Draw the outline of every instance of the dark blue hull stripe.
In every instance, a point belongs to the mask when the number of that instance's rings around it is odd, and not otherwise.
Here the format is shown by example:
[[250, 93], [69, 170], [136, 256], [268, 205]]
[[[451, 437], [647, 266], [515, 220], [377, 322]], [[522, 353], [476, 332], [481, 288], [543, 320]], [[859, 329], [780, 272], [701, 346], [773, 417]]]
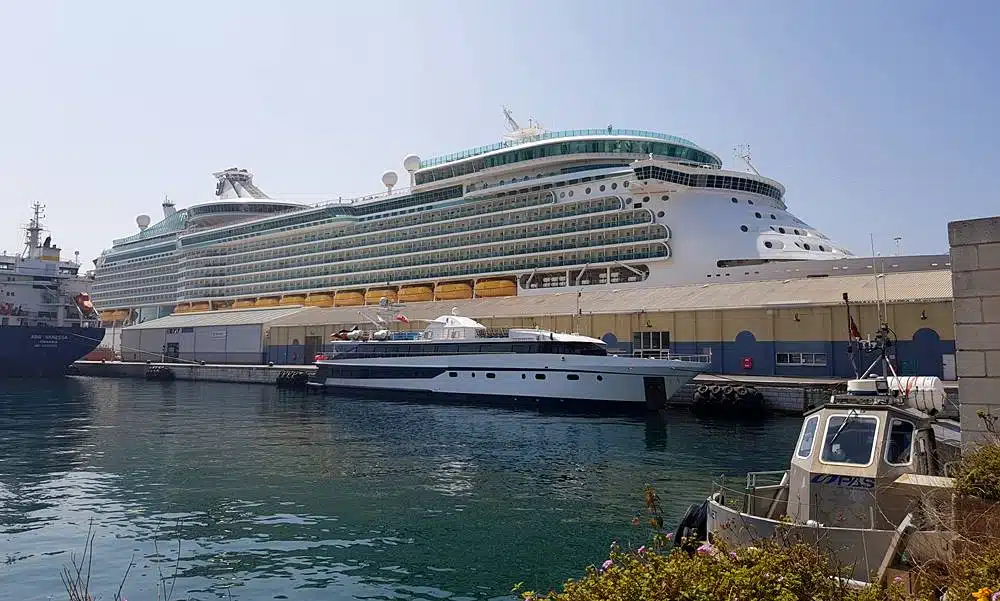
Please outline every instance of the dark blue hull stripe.
[[315, 385], [311, 387], [320, 390], [325, 394], [355, 398], [368, 398], [386, 401], [460, 405], [467, 406], [523, 407], [543, 409], [555, 409], [567, 412], [588, 412], [638, 414], [651, 412], [644, 402], [628, 402], [573, 398], [564, 398], [439, 392], [428, 390], [402, 390], [397, 388], [381, 387], [329, 386]]
[[43, 376], [64, 374], [69, 366], [98, 347], [104, 338], [105, 328], [50, 327], [3, 326], [0, 329], [0, 376]]

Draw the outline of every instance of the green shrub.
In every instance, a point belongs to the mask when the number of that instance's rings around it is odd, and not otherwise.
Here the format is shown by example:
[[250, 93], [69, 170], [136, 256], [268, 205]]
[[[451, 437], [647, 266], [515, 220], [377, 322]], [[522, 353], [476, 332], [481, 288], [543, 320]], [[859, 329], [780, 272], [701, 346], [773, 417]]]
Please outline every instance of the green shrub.
[[948, 599], [953, 600], [971, 601], [975, 599], [981, 601], [993, 601], [1000, 598], [1000, 541], [995, 540], [983, 545], [967, 542], [956, 558], [943, 568], [939, 586], [948, 590]]
[[903, 599], [902, 591], [895, 583], [886, 588], [875, 587], [865, 590], [852, 589], [836, 578], [838, 572], [818, 549], [801, 544], [782, 546], [773, 541], [762, 541], [757, 547], [729, 551], [723, 546], [702, 545], [694, 554], [676, 550], [660, 552], [643, 548], [633, 551], [623, 551], [613, 545], [609, 559], [600, 567], [589, 567], [581, 579], [568, 581], [561, 592], [551, 592], [546, 595], [529, 592], [522, 593], [523, 599], [555, 601], [608, 601], [669, 600], [712, 601], [731, 599], [790, 601], [802, 600], [819, 601], [867, 601]]
[[989, 442], [965, 455], [960, 462], [955, 484], [956, 492], [962, 495], [976, 497], [990, 501], [1000, 501], [1000, 438], [996, 431], [996, 418], [988, 413], [981, 411], [977, 415], [984, 421], [986, 429], [991, 436]]
[[961, 461], [955, 484], [956, 492], [963, 495], [977, 497], [991, 501], [1000, 501], [1000, 445], [994, 444], [989, 444], [967, 454]]

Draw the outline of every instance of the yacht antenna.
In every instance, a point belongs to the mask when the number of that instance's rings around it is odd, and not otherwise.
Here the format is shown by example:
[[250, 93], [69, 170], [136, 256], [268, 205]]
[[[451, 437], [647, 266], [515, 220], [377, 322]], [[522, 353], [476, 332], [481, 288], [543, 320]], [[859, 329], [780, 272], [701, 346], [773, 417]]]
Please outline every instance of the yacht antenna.
[[752, 164], [750, 149], [749, 145], [740, 145], [733, 148], [737, 159], [745, 163], [749, 171], [755, 175], [759, 176], [760, 174], [756, 168]]
[[[888, 358], [887, 350], [890, 343], [889, 335], [890, 331], [888, 324], [887, 293], [885, 278], [884, 258], [877, 255], [875, 251], [874, 235], [870, 234], [872, 254], [872, 269], [874, 278], [877, 316], [879, 324], [879, 330], [876, 336], [875, 344], [880, 351], [880, 356], [875, 360], [862, 377], [866, 377], [876, 363], [882, 362], [882, 374], [887, 377], [891, 373], [895, 376], [895, 370]], [[881, 289], [878, 280], [882, 280]]]

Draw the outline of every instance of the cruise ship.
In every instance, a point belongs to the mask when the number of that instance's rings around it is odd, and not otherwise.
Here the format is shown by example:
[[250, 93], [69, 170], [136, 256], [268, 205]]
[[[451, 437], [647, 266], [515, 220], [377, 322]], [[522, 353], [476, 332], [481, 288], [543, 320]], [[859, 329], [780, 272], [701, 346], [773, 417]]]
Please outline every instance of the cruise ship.
[[718, 281], [731, 275], [752, 277], [767, 265], [792, 261], [811, 263], [854, 256], [845, 248], [788, 211], [783, 184], [758, 174], [747, 157], [747, 171], [726, 170], [717, 155], [681, 137], [649, 131], [613, 128], [547, 131], [534, 122], [522, 128], [505, 108], [509, 132], [497, 143], [429, 159], [410, 154], [403, 159], [405, 188], [394, 170], [382, 174], [383, 192], [365, 197], [310, 204], [271, 198], [254, 184], [251, 172], [235, 167], [216, 173], [215, 200], [179, 208], [164, 200], [162, 219], [154, 224], [147, 214], [137, 217], [138, 233], [115, 241], [97, 260], [92, 294], [106, 324], [136, 323], [179, 312], [291, 305], [331, 307], [376, 304], [383, 298], [399, 303], [555, 293], [605, 287], [651, 287]]

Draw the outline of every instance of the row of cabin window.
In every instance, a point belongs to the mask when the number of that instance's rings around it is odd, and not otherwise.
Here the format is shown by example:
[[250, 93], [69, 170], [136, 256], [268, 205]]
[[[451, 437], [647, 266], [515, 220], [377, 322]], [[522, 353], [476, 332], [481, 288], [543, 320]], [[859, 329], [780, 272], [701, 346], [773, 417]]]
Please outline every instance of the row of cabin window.
[[[829, 416], [827, 421], [825, 437], [820, 458], [821, 462], [865, 466], [872, 463], [879, 423], [877, 417], [843, 414]], [[890, 465], [899, 466], [911, 464], [912, 456], [912, 442], [915, 425], [911, 422], [893, 417], [890, 422], [889, 435], [884, 456], [885, 462]], [[797, 452], [799, 458], [806, 459], [811, 455], [813, 444], [818, 426], [819, 416], [813, 416], [808, 419], [804, 425]]]
[[476, 354], [485, 353], [540, 353], [570, 355], [606, 355], [606, 349], [593, 343], [579, 342], [541, 341], [537, 342], [437, 344], [425, 343], [387, 343], [361, 344], [351, 347], [342, 346], [335, 349], [339, 356], [349, 356], [353, 358], [404, 356]]
[[[567, 374], [565, 379], [572, 381], [577, 381], [581, 379], [578, 374]], [[542, 373], [535, 373], [533, 377], [537, 380], [546, 380], [546, 374]], [[494, 379], [497, 375], [492, 372], [486, 372], [485, 377], [488, 379]], [[458, 377], [459, 373], [455, 371], [449, 372], [449, 377]], [[603, 381], [603, 376], [599, 375], [595, 378], [599, 381]], [[521, 379], [527, 379], [527, 375], [523, 373], [521, 375]], [[471, 372], [471, 377], [476, 377], [476, 372]]]

